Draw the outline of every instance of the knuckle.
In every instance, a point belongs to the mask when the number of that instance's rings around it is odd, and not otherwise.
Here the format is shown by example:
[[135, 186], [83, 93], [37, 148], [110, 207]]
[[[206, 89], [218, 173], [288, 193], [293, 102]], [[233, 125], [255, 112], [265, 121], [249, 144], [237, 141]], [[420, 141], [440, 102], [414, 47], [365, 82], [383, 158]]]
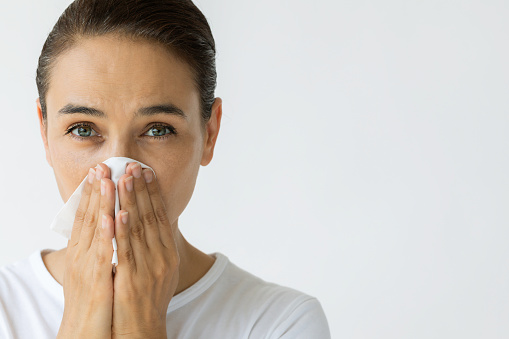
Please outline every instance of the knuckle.
[[98, 227], [96, 227], [94, 234], [94, 240], [97, 241], [101, 241], [102, 237], [100, 228]]
[[155, 176], [153, 176], [153, 180], [152, 182], [147, 184], [147, 189], [151, 196], [155, 196], [158, 195], [158, 188], [155, 183]]
[[97, 179], [96, 181], [93, 185], [92, 190], [94, 194], [100, 194], [100, 183]]
[[146, 185], [144, 184], [137, 185], [135, 184], [134, 186], [136, 193], [140, 193], [146, 190]]
[[76, 281], [80, 281], [81, 276], [81, 272], [79, 270], [72, 268], [69, 273], [71, 280]]
[[127, 200], [127, 205], [131, 207], [135, 206], [136, 204], [136, 197], [134, 195], [130, 194], [129, 194], [126, 200]]
[[120, 240], [127, 240], [129, 238], [129, 234], [125, 231], [122, 228], [122, 231], [116, 232], [115, 231], [115, 236], [118, 242], [119, 239]]
[[103, 211], [108, 209], [108, 204], [109, 206], [107, 199], [101, 199], [100, 204], [100, 210], [102, 210]]
[[107, 259], [101, 251], [97, 251], [96, 256], [96, 262], [98, 265], [102, 265], [106, 263], [107, 261]]
[[158, 280], [165, 277], [174, 275], [179, 269], [180, 260], [178, 256], [172, 256], [164, 258], [164, 256], [159, 259], [155, 261], [154, 265], [153, 272], [154, 277]]
[[[93, 184], [90, 184], [89, 180], [88, 182], [88, 172], [87, 174], [86, 181], [85, 185], [83, 189], [82, 195], [82, 199], [85, 196], [89, 196], [91, 192]], [[95, 176], [95, 173], [94, 174]]]
[[167, 275], [169, 271], [168, 267], [164, 264], [164, 263], [160, 262], [156, 264], [155, 265], [153, 269], [153, 274], [157, 281], [158, 280], [159, 280]]
[[142, 223], [140, 221], [134, 223], [133, 227], [131, 227], [131, 233], [134, 239], [138, 240], [139, 241], [144, 240], [144, 228]]
[[69, 271], [74, 271], [74, 268], [78, 266], [79, 264], [79, 259], [80, 259], [77, 253], [76, 252], [74, 253], [70, 253], [68, 257], [67, 259], [66, 257], [66, 263], [69, 267], [73, 268]]
[[79, 209], [76, 211], [75, 218], [75, 223], [83, 223], [85, 220], [85, 216], [86, 212], [81, 209]]
[[100, 165], [104, 173], [104, 178], [109, 178], [110, 176], [110, 169], [106, 164], [102, 163], [98, 164]]
[[157, 209], [156, 207], [155, 213], [157, 217], [158, 220], [162, 223], [166, 223], [169, 221], [166, 210], [162, 207], [158, 207]]
[[66, 251], [70, 251], [74, 250], [79, 243], [79, 238], [77, 241], [73, 241], [71, 244], [71, 240], [69, 240], [67, 248], [69, 249]]
[[91, 226], [96, 224], [97, 220], [95, 213], [89, 211], [89, 212], [86, 213], [84, 219], [84, 224], [88, 226]]
[[127, 262], [130, 263], [134, 263], [134, 253], [131, 247], [127, 249], [121, 250], [118, 251], [118, 255]]
[[156, 217], [153, 211], [148, 211], [142, 214], [142, 220], [144, 224], [152, 225], [153, 224], [156, 222]]

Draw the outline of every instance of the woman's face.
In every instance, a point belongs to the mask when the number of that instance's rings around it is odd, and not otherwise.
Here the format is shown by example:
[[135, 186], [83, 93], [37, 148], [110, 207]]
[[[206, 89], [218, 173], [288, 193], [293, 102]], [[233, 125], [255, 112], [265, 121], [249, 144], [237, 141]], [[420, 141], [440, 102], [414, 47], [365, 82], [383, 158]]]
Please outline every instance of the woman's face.
[[[47, 106], [47, 126], [40, 125], [48, 162], [53, 168], [60, 193], [65, 202], [88, 173], [89, 169], [111, 157], [118, 156], [133, 158], [153, 168], [156, 173], [161, 193], [171, 221], [175, 222], [187, 205], [192, 195], [200, 165], [205, 166], [211, 161], [221, 118], [221, 101], [218, 97], [213, 106], [212, 115], [207, 125], [203, 127], [200, 115], [200, 97], [193, 81], [190, 67], [159, 45], [145, 41], [132, 41], [113, 35], [81, 39], [77, 45], [58, 57], [51, 72], [46, 100]], [[175, 110], [180, 110], [185, 116], [174, 114]], [[41, 120], [40, 104], [38, 100], [39, 116]]]

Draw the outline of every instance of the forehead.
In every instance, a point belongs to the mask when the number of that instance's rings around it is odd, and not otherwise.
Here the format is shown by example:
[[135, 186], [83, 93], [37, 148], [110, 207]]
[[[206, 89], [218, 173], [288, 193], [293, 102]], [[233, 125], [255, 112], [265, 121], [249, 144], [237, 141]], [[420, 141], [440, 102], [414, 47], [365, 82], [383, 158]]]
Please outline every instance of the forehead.
[[187, 112], [199, 111], [199, 94], [196, 88], [190, 66], [162, 45], [144, 40], [133, 40], [115, 35], [80, 38], [75, 45], [60, 55], [55, 61], [52, 68], [46, 101], [49, 115], [69, 103], [98, 106], [106, 110], [134, 111], [137, 107], [151, 105], [163, 102], [171, 102], [176, 106]]

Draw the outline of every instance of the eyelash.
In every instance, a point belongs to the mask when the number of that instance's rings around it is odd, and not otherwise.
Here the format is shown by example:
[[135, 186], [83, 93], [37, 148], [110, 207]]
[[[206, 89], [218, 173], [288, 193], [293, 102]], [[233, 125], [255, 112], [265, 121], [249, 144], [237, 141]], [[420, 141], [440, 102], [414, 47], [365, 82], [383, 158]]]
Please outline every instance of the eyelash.
[[[168, 138], [173, 135], [177, 134], [175, 128], [169, 125], [158, 123], [151, 125], [150, 127], [147, 131], [152, 129], [155, 128], [166, 128], [171, 132], [167, 134], [163, 136], [145, 136], [153, 139], [164, 140]], [[85, 137], [80, 137], [72, 133], [72, 131], [78, 127], [88, 127], [92, 129], [93, 129], [91, 124], [87, 123], [78, 123], [69, 127], [64, 135], [68, 135], [73, 138], [79, 141], [86, 141], [84, 140], [89, 139], [93, 136]]]

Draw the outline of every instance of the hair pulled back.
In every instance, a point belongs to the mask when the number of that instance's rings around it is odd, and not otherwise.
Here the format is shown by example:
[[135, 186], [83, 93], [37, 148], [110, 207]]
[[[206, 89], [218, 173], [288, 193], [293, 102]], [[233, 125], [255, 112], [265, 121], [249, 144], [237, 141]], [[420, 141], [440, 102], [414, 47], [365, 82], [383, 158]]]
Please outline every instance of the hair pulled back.
[[200, 102], [202, 121], [206, 122], [210, 118], [216, 85], [215, 44], [211, 30], [205, 17], [199, 9], [189, 0], [75, 0], [66, 9], [59, 18], [45, 41], [38, 63], [36, 74], [36, 81], [42, 110], [43, 120], [47, 120], [46, 95], [49, 87], [51, 70], [58, 56], [69, 49], [83, 37], [91, 37], [105, 35], [109, 33], [116, 33], [129, 38], [136, 39], [141, 38], [162, 44], [190, 65], [193, 72], [194, 80], [200, 95]]

